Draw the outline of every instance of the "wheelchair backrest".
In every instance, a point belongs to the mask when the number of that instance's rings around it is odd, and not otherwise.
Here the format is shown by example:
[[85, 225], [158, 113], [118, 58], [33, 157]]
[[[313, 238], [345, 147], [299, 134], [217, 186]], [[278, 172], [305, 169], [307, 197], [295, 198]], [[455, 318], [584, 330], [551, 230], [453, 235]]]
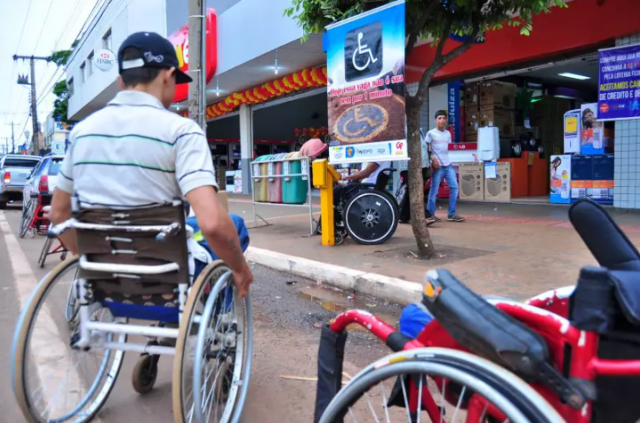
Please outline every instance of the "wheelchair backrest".
[[156, 237], [158, 232], [132, 232], [124, 230], [105, 231], [99, 230], [76, 230], [79, 254], [92, 263], [127, 265], [157, 266], [175, 263], [179, 265], [179, 270], [167, 273], [148, 275], [117, 273], [80, 269], [79, 277], [90, 281], [101, 290], [129, 295], [166, 294], [173, 293], [178, 284], [189, 283], [188, 255], [185, 224], [184, 207], [181, 202], [179, 205], [169, 205], [150, 208], [125, 210], [97, 209], [85, 209], [78, 212], [76, 218], [83, 223], [124, 226], [142, 226], [179, 224], [179, 229], [176, 234], [166, 236], [161, 242]]
[[569, 218], [574, 227], [600, 266], [612, 270], [640, 270], [640, 254], [631, 242], [603, 208], [595, 202], [588, 200], [580, 200], [569, 208]]
[[375, 185], [375, 189], [383, 191], [386, 191], [386, 189], [391, 173], [395, 172], [398, 169], [392, 168], [386, 168], [382, 170], [378, 174]]

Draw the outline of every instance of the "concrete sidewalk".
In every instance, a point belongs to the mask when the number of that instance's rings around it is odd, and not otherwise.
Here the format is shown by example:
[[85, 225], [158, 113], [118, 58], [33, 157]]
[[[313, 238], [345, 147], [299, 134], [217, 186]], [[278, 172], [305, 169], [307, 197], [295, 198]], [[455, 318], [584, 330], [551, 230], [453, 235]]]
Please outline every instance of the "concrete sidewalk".
[[[385, 244], [376, 246], [361, 246], [348, 237], [346, 244], [334, 247], [322, 247], [319, 236], [309, 236], [309, 219], [299, 214], [271, 220], [272, 225], [250, 229], [252, 247], [248, 255], [251, 260], [267, 266], [318, 280], [333, 285], [396, 301], [407, 302], [418, 298], [424, 273], [431, 268], [446, 268], [472, 289], [481, 294], [499, 294], [521, 300], [553, 288], [574, 284], [581, 267], [596, 263], [566, 218], [566, 208], [553, 210], [554, 218], [550, 218], [548, 210], [535, 206], [526, 206], [524, 217], [516, 217], [517, 206], [509, 205], [463, 205], [459, 207], [468, 220], [463, 223], [442, 222], [432, 226], [430, 232], [437, 251], [436, 257], [430, 260], [416, 259], [416, 246], [410, 226], [400, 224], [393, 238]], [[635, 245], [640, 245], [640, 215], [614, 212], [614, 217]], [[541, 218], [532, 217], [537, 207]], [[245, 214], [249, 227], [253, 224]], [[239, 199], [230, 199], [232, 204]]]

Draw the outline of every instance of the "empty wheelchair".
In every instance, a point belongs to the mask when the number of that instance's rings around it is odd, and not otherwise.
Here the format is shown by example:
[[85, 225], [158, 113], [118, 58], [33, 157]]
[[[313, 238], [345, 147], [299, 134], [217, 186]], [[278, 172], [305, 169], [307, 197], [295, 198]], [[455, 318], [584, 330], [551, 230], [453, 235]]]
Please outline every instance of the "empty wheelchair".
[[[503, 298], [484, 298], [476, 294], [445, 270], [430, 270], [426, 275], [422, 300], [418, 305], [426, 311], [422, 330], [412, 337], [394, 328], [366, 311], [346, 310], [322, 330], [318, 361], [318, 379], [315, 415], [315, 422], [427, 422], [450, 423], [460, 421], [471, 423], [519, 422], [526, 423], [632, 423], [640, 421], [640, 405], [637, 400], [640, 380], [640, 253], [601, 207], [590, 201], [581, 201], [570, 207], [569, 216], [574, 227], [594, 256], [600, 267], [586, 267], [582, 269], [576, 286], [560, 288], [537, 296], [523, 303]], [[365, 368], [342, 387], [342, 368], [347, 337], [346, 329], [351, 323], [363, 326], [395, 352]]]
[[[175, 422], [238, 422], [248, 390], [253, 340], [252, 315], [249, 297], [237, 299], [230, 269], [219, 260], [207, 264], [194, 281], [195, 264], [187, 246], [188, 233], [182, 203], [176, 200], [173, 204], [154, 208], [130, 210], [80, 210], [72, 219], [51, 229], [50, 236], [57, 236], [67, 230], [75, 229], [80, 257], [72, 257], [59, 265], [40, 281], [20, 315], [12, 345], [12, 387], [25, 419], [30, 422], [89, 422], [98, 414], [116, 383], [126, 351], [142, 353], [133, 372], [133, 385], [137, 392], [148, 392], [155, 381], [159, 355], [173, 355], [173, 410]], [[147, 343], [127, 342], [130, 335], [151, 338]]]
[[[342, 244], [348, 235], [360, 244], [369, 245], [382, 244], [390, 239], [396, 231], [399, 218], [398, 204], [395, 197], [385, 189], [391, 175], [397, 169], [389, 168], [380, 172], [377, 178], [376, 184], [360, 183], [355, 183], [334, 187], [334, 214], [336, 245]], [[316, 233], [321, 234], [320, 224], [321, 220], [319, 217]]]

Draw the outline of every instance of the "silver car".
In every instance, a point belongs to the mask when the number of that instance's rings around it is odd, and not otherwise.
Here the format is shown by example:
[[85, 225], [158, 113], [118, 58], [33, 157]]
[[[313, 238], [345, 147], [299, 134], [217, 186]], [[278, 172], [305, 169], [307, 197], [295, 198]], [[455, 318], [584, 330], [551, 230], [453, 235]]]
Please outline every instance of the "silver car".
[[13, 154], [9, 154], [0, 158], [0, 209], [5, 209], [8, 202], [15, 201], [23, 201], [23, 192], [26, 182], [32, 171], [40, 162], [42, 158], [38, 156], [32, 156]]

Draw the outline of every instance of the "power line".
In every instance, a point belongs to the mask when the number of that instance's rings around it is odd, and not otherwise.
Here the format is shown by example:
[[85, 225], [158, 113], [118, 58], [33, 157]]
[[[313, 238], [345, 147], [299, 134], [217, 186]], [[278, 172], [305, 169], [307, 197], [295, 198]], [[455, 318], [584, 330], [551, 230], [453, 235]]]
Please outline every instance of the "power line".
[[16, 49], [16, 54], [18, 50], [19, 50], [22, 39], [26, 25], [27, 20], [29, 16], [32, 3], [32, 0], [29, 0], [29, 2], [27, 12], [24, 19], [21, 32], [19, 39], [17, 48]]
[[49, 0], [49, 5], [47, 9], [47, 11], [45, 15], [45, 21], [41, 26], [40, 32], [38, 36], [36, 44], [33, 50], [32, 55], [35, 55], [35, 53], [40, 43], [43, 32], [46, 26], [46, 25], [51, 8], [54, 2], [54, 0]]

